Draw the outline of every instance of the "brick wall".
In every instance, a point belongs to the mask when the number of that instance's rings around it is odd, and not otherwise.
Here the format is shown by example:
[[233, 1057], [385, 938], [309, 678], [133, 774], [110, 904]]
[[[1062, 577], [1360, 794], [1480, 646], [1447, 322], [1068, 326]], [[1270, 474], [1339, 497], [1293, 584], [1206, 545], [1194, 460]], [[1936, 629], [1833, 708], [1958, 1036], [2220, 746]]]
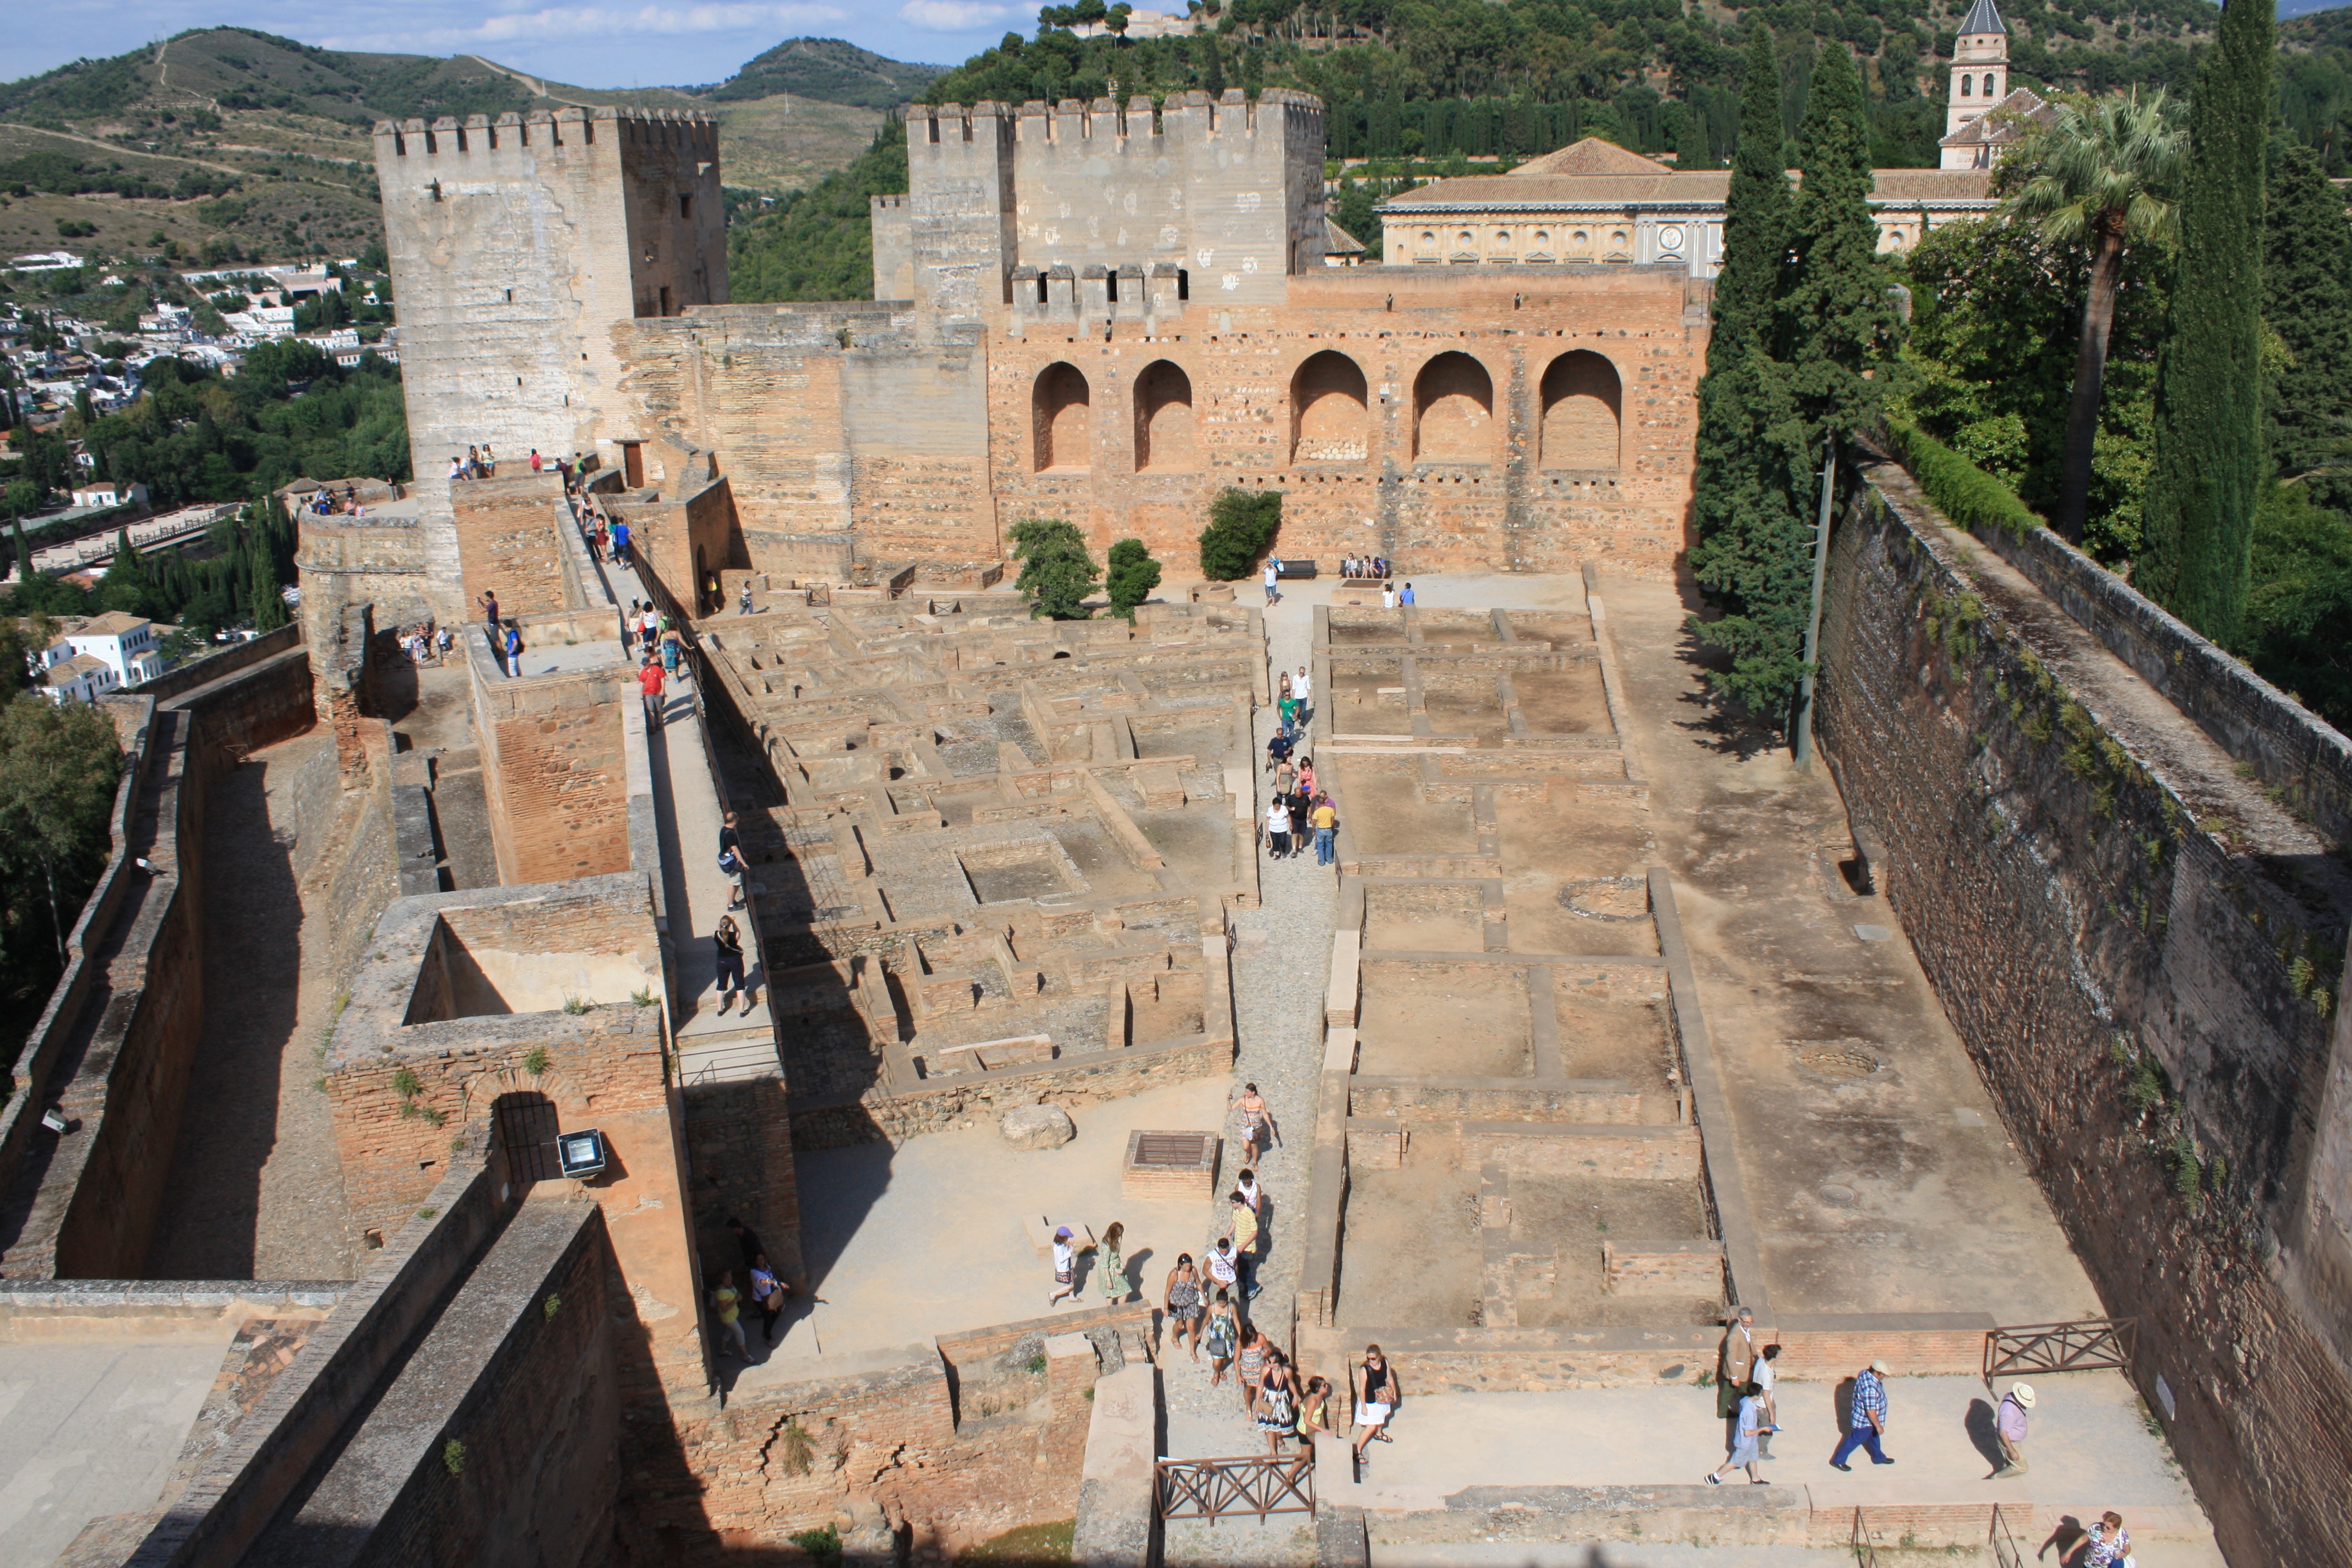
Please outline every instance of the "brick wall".
[[[2347, 1311], [2338, 1281], [2309, 1267], [2321, 1247], [2284, 1246], [2326, 1201], [2312, 1162], [2326, 1139], [2325, 1061], [2345, 1059], [2314, 986], [2331, 988], [2345, 936], [2328, 878], [2284, 877], [2294, 858], [2249, 851], [2253, 840], [2294, 835], [2243, 804], [2226, 756], [2200, 771], [2197, 750], [2130, 706], [2102, 713], [2078, 694], [2056, 649], [2083, 635], [2033, 592], [1969, 570], [1902, 476], [1881, 469], [1843, 516], [1834, 539], [1820, 714], [1823, 747], [1854, 816], [1875, 825], [1888, 849], [1884, 883], [1928, 975], [2110, 1311], [2141, 1319], [2137, 1381], [2154, 1408], [2159, 1375], [2177, 1404], [2166, 1427], [2231, 1559], [2294, 1564], [2328, 1563], [2352, 1527], [2352, 1456], [2310, 1435], [2352, 1429], [2352, 1382], [2336, 1350]], [[2198, 1202], [2184, 1200], [2143, 1109], [2128, 1100], [2135, 1050], [2162, 1064], [2202, 1163]]]
[[[553, 881], [624, 870], [631, 865], [623, 704], [640, 701], [630, 671], [622, 662], [580, 671], [511, 679], [500, 674], [480, 646], [469, 647], [477, 735], [480, 743], [491, 836], [502, 882], [509, 885]], [[523, 637], [563, 635], [552, 626], [526, 626]]]
[[509, 458], [498, 479], [449, 482], [464, 597], [470, 606], [482, 593], [494, 591], [503, 617], [562, 611], [567, 607], [561, 544], [556, 531], [564, 510], [562, 478], [551, 470], [535, 476]]

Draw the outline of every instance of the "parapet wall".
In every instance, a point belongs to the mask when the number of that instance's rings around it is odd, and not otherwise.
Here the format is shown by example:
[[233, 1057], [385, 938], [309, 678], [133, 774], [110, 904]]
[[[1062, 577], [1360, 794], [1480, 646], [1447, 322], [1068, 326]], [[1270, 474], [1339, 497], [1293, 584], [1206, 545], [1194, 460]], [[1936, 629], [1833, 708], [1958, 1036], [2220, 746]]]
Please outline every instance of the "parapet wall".
[[[2347, 1164], [2347, 1036], [2339, 1004], [2347, 880], [2328, 843], [2238, 775], [2232, 759], [2017, 572], [1946, 526], [1898, 469], [1881, 464], [1843, 515], [1833, 539], [1819, 711], [1822, 743], [1853, 816], [1884, 841], [1885, 865], [1874, 867], [1948, 1015], [2111, 1312], [2140, 1321], [2136, 1382], [2161, 1419], [2232, 1561], [2329, 1563], [2352, 1526], [2352, 1468], [2341, 1445], [2312, 1438], [2352, 1428], [2343, 1172]], [[2142, 626], [2160, 617], [2118, 584], [2104, 595]], [[2172, 640], [2208, 668], [2226, 660], [2181, 629]]]

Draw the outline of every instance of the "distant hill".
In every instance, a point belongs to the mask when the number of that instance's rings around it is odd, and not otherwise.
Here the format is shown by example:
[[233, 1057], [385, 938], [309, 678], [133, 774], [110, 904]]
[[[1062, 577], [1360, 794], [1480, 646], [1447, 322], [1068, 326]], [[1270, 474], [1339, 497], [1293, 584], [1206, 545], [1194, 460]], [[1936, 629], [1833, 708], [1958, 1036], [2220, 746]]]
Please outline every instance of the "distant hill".
[[2278, 0], [2277, 15], [2282, 20], [2326, 10], [2341, 8], [2348, 4], [2352, 4], [2352, 0]]
[[725, 101], [785, 95], [885, 110], [918, 99], [947, 68], [891, 60], [839, 39], [794, 37], [747, 61], [735, 76], [711, 90], [711, 96]]

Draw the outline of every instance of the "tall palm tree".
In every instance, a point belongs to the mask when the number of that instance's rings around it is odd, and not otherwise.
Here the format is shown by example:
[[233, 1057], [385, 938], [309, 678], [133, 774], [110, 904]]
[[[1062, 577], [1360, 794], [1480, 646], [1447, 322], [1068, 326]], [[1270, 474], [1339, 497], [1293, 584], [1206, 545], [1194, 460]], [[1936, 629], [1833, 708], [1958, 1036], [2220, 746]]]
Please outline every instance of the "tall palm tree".
[[2175, 214], [2171, 198], [2182, 169], [2186, 139], [2177, 109], [2160, 89], [2146, 97], [2061, 101], [2055, 121], [2032, 133], [2011, 156], [2015, 167], [2003, 205], [2007, 216], [2035, 224], [2046, 241], [2089, 247], [2091, 268], [2062, 467], [2058, 529], [2073, 543], [2083, 538], [2116, 288], [2125, 246], [2168, 236]]

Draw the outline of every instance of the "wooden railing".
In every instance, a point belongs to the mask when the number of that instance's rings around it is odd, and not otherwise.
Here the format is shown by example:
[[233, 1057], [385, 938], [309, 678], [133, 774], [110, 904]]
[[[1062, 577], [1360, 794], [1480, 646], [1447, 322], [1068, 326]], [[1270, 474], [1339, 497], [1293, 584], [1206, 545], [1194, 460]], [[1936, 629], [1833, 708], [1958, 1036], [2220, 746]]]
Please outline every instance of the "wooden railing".
[[2130, 1369], [2137, 1333], [2137, 1319], [2102, 1320], [1996, 1328], [1986, 1334], [1982, 1375], [1988, 1385], [1996, 1375], [2109, 1369]]
[[1992, 1510], [1989, 1540], [1996, 1561], [1996, 1568], [2023, 1568], [2021, 1549], [2013, 1533], [2000, 1504], [1994, 1504]]
[[1189, 1460], [1160, 1459], [1155, 1468], [1154, 1508], [1161, 1521], [1206, 1520], [1213, 1524], [1219, 1518], [1247, 1515], [1262, 1521], [1270, 1514], [1315, 1512], [1312, 1459], [1303, 1455], [1294, 1458], [1251, 1457]]

